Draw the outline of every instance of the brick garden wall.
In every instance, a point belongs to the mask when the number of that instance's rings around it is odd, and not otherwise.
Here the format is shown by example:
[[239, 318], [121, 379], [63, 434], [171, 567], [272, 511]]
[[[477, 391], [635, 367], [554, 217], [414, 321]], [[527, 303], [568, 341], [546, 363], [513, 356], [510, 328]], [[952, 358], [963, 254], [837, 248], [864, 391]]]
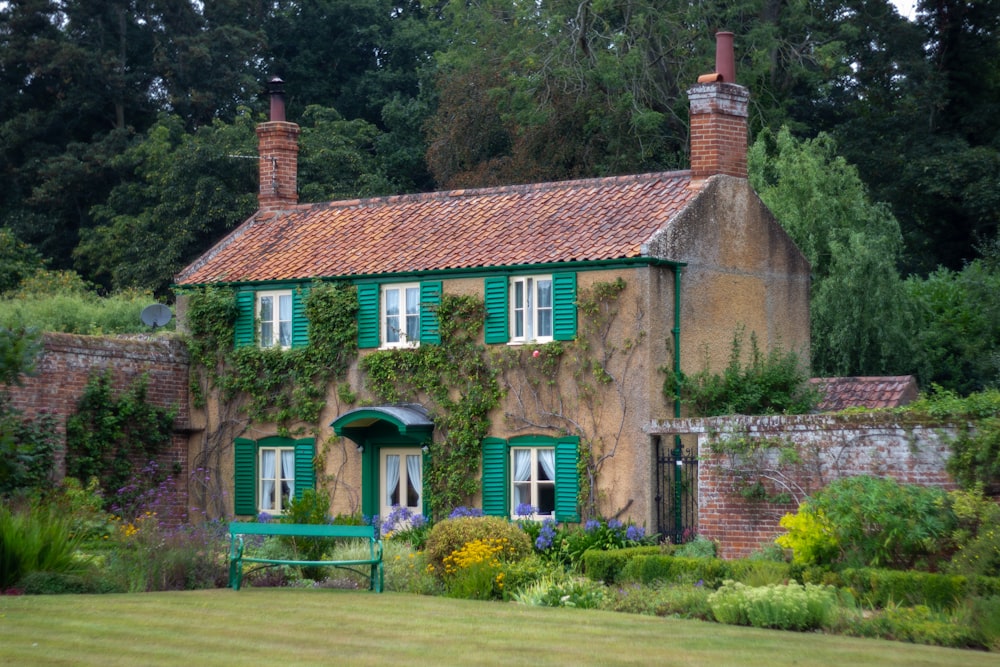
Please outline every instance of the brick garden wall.
[[[863, 475], [892, 477], [901, 482], [948, 488], [958, 488], [944, 470], [950, 452], [948, 438], [955, 430], [947, 425], [902, 424], [890, 415], [872, 414], [857, 415], [822, 415], [747, 417], [743, 416], [693, 420], [669, 420], [654, 425], [649, 432], [660, 435], [697, 434], [699, 463], [698, 482], [698, 534], [719, 542], [721, 557], [742, 558], [771, 541], [782, 532], [778, 522], [785, 513], [793, 512], [804, 497], [841, 477]], [[712, 441], [727, 438], [769, 439], [772, 443], [787, 437], [798, 452], [799, 462], [779, 464], [777, 449], [771, 449], [746, 457], [737, 457], [713, 452]], [[787, 494], [792, 500], [788, 503], [746, 499], [738, 490], [745, 485], [741, 472], [750, 478], [762, 480], [768, 495]]]
[[188, 358], [185, 346], [180, 341], [162, 338], [144, 340], [47, 333], [42, 337], [42, 351], [37, 361], [35, 374], [24, 379], [23, 386], [10, 388], [14, 406], [31, 419], [45, 412], [55, 418], [57, 432], [61, 435], [62, 449], [57, 453], [56, 472], [59, 478], [65, 475], [65, 438], [67, 418], [76, 412], [78, 402], [92, 374], [110, 369], [116, 393], [126, 390], [143, 374], [147, 375], [147, 400], [154, 405], [166, 408], [177, 407], [177, 416], [169, 449], [162, 455], [161, 465], [181, 465], [181, 471], [177, 478], [178, 491], [170, 516], [185, 518], [188, 506], [187, 433], [190, 422], [188, 395]]

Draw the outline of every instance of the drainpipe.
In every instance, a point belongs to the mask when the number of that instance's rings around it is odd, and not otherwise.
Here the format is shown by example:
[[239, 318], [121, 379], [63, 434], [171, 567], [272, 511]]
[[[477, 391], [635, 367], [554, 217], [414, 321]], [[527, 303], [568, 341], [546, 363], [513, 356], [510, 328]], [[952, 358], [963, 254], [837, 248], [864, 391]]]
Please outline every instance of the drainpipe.
[[[675, 388], [674, 407], [674, 417], [681, 418], [681, 350], [680, 346], [681, 320], [681, 283], [682, 269], [679, 265], [674, 267], [674, 323], [673, 330]], [[680, 434], [674, 434], [674, 458], [675, 462], [674, 479], [674, 485], [675, 543], [681, 543], [683, 539], [683, 509], [682, 505], [683, 461], [683, 448]]]

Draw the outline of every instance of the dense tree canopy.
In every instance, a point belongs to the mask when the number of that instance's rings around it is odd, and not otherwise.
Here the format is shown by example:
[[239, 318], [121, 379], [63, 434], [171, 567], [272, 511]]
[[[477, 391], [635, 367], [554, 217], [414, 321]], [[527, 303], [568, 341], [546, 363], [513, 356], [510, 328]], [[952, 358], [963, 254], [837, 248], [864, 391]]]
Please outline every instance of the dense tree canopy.
[[[926, 326], [934, 284], [957, 282], [997, 237], [1000, 196], [1000, 0], [919, 0], [916, 21], [900, 17], [889, 0], [545, 0], [10, 0], [0, 4], [0, 219], [4, 248], [24, 248], [26, 264], [8, 261], [8, 281], [43, 260], [50, 269], [74, 269], [105, 288], [144, 287], [165, 292], [172, 274], [254, 210], [254, 161], [252, 128], [263, 116], [262, 83], [276, 73], [287, 82], [289, 117], [303, 126], [300, 184], [302, 202], [319, 199], [683, 168], [687, 163], [687, 88], [713, 65], [715, 30], [736, 33], [737, 79], [750, 89], [752, 135], [769, 137], [763, 154], [772, 162], [760, 185], [812, 259], [817, 273], [814, 294], [816, 339], [831, 343], [813, 362], [824, 372], [910, 371], [897, 342], [911, 315]], [[797, 197], [831, 208], [838, 223], [826, 233]], [[835, 299], [852, 301], [851, 324], [824, 319]], [[878, 299], [857, 282], [865, 271], [881, 277]], [[811, 161], [802, 173], [781, 171], [793, 154]], [[929, 378], [951, 352], [921, 362]], [[979, 268], [991, 277], [997, 269], [984, 260]], [[898, 277], [912, 275], [903, 291]]]

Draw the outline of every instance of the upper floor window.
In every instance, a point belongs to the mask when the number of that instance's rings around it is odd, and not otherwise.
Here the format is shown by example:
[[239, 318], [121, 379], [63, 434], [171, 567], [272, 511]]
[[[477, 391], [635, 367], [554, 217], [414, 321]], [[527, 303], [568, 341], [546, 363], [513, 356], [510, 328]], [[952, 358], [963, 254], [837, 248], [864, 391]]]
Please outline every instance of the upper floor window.
[[527, 276], [512, 278], [510, 283], [511, 293], [510, 297], [511, 309], [511, 342], [547, 342], [553, 340], [553, 285], [551, 276]]
[[258, 292], [256, 314], [258, 325], [258, 340], [261, 347], [273, 347], [290, 348], [292, 344], [292, 291]]
[[416, 345], [420, 338], [420, 284], [393, 284], [382, 286], [382, 347], [411, 347]]
[[564, 341], [574, 340], [577, 332], [577, 281], [575, 272], [565, 271], [546, 275], [497, 275], [485, 277], [483, 286], [486, 315], [484, 326], [484, 339], [487, 344], [503, 343], [522, 344], [535, 342]]

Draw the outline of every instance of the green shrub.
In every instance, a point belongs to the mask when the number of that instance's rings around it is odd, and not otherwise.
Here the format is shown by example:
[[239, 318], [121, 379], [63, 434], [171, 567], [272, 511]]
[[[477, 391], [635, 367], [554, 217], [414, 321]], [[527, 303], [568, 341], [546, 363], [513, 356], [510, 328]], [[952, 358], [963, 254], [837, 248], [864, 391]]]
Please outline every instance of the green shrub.
[[802, 565], [815, 565], [832, 563], [837, 559], [839, 548], [831, 526], [823, 514], [817, 513], [809, 503], [805, 502], [800, 505], [796, 514], [785, 514], [778, 524], [788, 532], [776, 538], [775, 543], [780, 547], [791, 550], [793, 562]]
[[620, 586], [611, 587], [607, 590], [601, 605], [602, 609], [621, 612], [701, 620], [715, 620], [707, 600], [713, 591], [702, 585], [682, 585], [646, 586], [638, 584], [629, 584]]
[[643, 546], [610, 551], [590, 550], [583, 553], [581, 560], [584, 574], [592, 580], [610, 584], [621, 580], [621, 573], [627, 563], [638, 555], [645, 555], [662, 554], [661, 548], [657, 546]]
[[717, 544], [713, 541], [698, 535], [694, 540], [685, 543], [678, 546], [673, 550], [672, 555], [681, 557], [692, 558], [715, 558], [717, 553]]
[[[948, 509], [946, 492], [938, 488], [901, 484], [890, 478], [858, 476], [839, 479], [822, 489], [800, 507], [799, 514], [807, 516], [811, 514], [824, 532], [828, 531], [838, 547], [834, 562], [850, 567], [886, 567], [906, 569], [937, 555], [956, 525], [954, 516]], [[798, 542], [791, 538], [779, 537], [779, 545], [802, 549], [804, 544], [812, 544], [815, 549], [812, 558], [796, 555], [798, 562], [809, 560], [821, 565], [828, 564], [829, 545], [821, 541], [810, 542], [804, 537], [815, 532], [808, 526], [800, 526]], [[803, 517], [782, 522], [806, 521]]]
[[98, 594], [120, 592], [125, 592], [116, 588], [111, 581], [94, 573], [88, 573], [84, 575], [52, 572], [35, 571], [22, 578], [18, 586], [26, 595], [57, 594]]
[[733, 579], [749, 586], [754, 587], [785, 583], [792, 579], [792, 568], [790, 564], [782, 562], [745, 559], [730, 561], [730, 570]]
[[648, 584], [653, 582], [693, 584], [700, 581], [705, 586], [713, 589], [718, 587], [724, 580], [732, 578], [732, 571], [729, 562], [720, 559], [690, 558], [662, 555], [639, 555], [629, 561], [622, 570], [621, 576], [624, 581], [635, 581]]
[[954, 574], [1000, 576], [1000, 507], [992, 500], [984, 496], [981, 486], [972, 491], [956, 491], [949, 494], [952, 510], [957, 517], [958, 527], [954, 532], [953, 537], [957, 550], [948, 563], [943, 568]]
[[[760, 350], [755, 333], [751, 333], [749, 358], [744, 366], [743, 352], [745, 328], [740, 326], [734, 334], [729, 362], [721, 375], [711, 372], [706, 358], [705, 368], [694, 375], [681, 378], [682, 395], [695, 416], [711, 416], [737, 414], [802, 414], [811, 411], [816, 402], [817, 394], [809, 385], [805, 366], [794, 352], [774, 349], [766, 355]], [[675, 394], [676, 380], [673, 371], [668, 371], [663, 393], [672, 399]]]
[[926, 606], [905, 607], [896, 605], [874, 612], [847, 614], [831, 625], [831, 629], [841, 634], [870, 638], [876, 638], [955, 648], [989, 648], [988, 639], [970, 618], [968, 611], [950, 612], [935, 611]]
[[501, 564], [504, 575], [504, 599], [514, 599], [517, 594], [543, 579], [551, 576], [555, 573], [562, 574], [564, 571], [562, 566], [545, 560], [539, 554], [533, 554], [519, 561]]
[[591, 580], [571, 575], [561, 570], [550, 570], [549, 572], [510, 596], [515, 601], [529, 606], [568, 607], [591, 609], [600, 607], [605, 595], [604, 585]]
[[77, 574], [86, 570], [88, 564], [75, 557], [80, 538], [72, 534], [70, 521], [45, 507], [35, 507], [29, 512], [14, 512], [0, 505], [0, 591], [15, 587], [24, 577], [33, 572], [43, 572], [67, 574]]
[[426, 551], [429, 564], [433, 566], [435, 571], [443, 572], [445, 558], [474, 540], [497, 540], [505, 538], [509, 541], [511, 553], [505, 560], [512, 561], [523, 559], [533, 552], [528, 535], [518, 527], [501, 517], [485, 516], [483, 517], [460, 517], [441, 521], [434, 525], [426, 542]]
[[728, 581], [707, 599], [714, 615], [720, 623], [739, 625], [749, 625], [754, 627], [804, 631], [823, 627], [833, 616], [838, 603], [836, 592], [833, 588], [808, 584], [803, 586], [791, 581], [788, 585], [772, 585], [764, 587], [749, 587], [737, 582]]
[[969, 580], [964, 576], [908, 571], [862, 568], [843, 570], [840, 574], [842, 585], [852, 591], [859, 600], [868, 605], [881, 608], [895, 604], [924, 605], [936, 610], [952, 609], [970, 594]]
[[[330, 499], [328, 494], [305, 488], [300, 498], [290, 498], [286, 512], [280, 519], [280, 523], [321, 525], [329, 522], [330, 510]], [[332, 549], [336, 543], [336, 538], [290, 536], [282, 536], [280, 539], [287, 544], [299, 560], [322, 560], [324, 554]], [[322, 578], [325, 570], [322, 566], [305, 566], [302, 570], [305, 577], [309, 579], [318, 580]]]

